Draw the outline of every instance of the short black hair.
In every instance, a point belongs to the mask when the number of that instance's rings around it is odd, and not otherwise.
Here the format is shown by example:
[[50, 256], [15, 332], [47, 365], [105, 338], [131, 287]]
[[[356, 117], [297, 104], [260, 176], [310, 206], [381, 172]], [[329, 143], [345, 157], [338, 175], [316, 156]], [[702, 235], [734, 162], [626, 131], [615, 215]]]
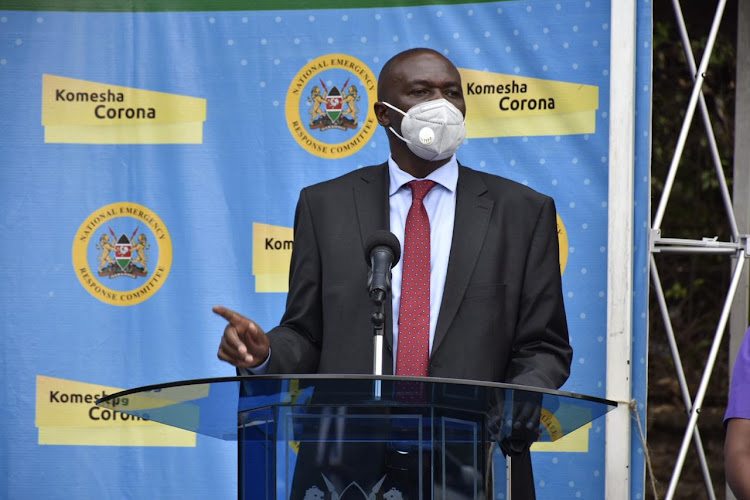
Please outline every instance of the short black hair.
[[386, 81], [392, 72], [395, 65], [405, 58], [420, 53], [432, 53], [437, 55], [444, 59], [448, 60], [444, 55], [433, 49], [420, 47], [416, 48], [408, 49], [397, 54], [390, 58], [384, 65], [380, 72], [378, 80], [378, 101], [384, 101], [383, 89], [386, 87]]

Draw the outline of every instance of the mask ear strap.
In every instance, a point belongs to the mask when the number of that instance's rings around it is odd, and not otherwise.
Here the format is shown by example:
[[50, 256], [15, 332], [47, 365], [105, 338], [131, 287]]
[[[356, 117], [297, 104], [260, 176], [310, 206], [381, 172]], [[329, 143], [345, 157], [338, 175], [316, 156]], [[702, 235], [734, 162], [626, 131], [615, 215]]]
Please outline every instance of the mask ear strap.
[[381, 101], [384, 105], [393, 110], [398, 112], [404, 116], [409, 116], [405, 112], [394, 106], [385, 101]]
[[[382, 105], [383, 104], [389, 108], [400, 113], [405, 117], [408, 117], [407, 113], [406, 113], [385, 101], [382, 101]], [[405, 143], [408, 144], [412, 144], [411, 142], [396, 132], [393, 128], [389, 126], [389, 130], [401, 140]]]
[[397, 133], [393, 128], [394, 127], [389, 127], [389, 130], [400, 139], [407, 144], [412, 144], [411, 142], [402, 136]]

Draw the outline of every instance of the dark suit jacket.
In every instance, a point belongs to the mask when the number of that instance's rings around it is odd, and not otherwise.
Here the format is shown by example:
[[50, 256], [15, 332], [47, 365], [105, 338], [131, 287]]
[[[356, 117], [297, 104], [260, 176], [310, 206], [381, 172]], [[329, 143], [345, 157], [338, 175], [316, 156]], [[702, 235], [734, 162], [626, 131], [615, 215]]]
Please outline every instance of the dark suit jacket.
[[[569, 343], [561, 286], [554, 200], [513, 181], [459, 166], [454, 230], [444, 293], [429, 364], [430, 376], [512, 383], [547, 388], [559, 388], [568, 377], [572, 352]], [[294, 230], [295, 237], [286, 310], [280, 325], [269, 332], [272, 352], [269, 367], [270, 373], [372, 373], [373, 345], [370, 319], [371, 305], [366, 284], [368, 269], [363, 242], [376, 230], [389, 228], [388, 164], [358, 169], [339, 178], [302, 189], [296, 212]], [[383, 372], [391, 375], [393, 367], [391, 309], [386, 307], [387, 320]]]
[[[572, 356], [562, 296], [554, 200], [515, 182], [460, 166], [457, 187], [455, 222], [444, 293], [429, 362], [430, 376], [511, 383], [546, 388], [558, 388], [567, 380]], [[295, 236], [286, 311], [279, 326], [268, 332], [272, 352], [268, 368], [269, 373], [335, 373], [368, 374], [373, 372], [373, 349], [370, 300], [367, 285], [368, 264], [365, 255], [365, 241], [374, 231], [389, 228], [388, 165], [383, 164], [358, 170], [338, 178], [303, 189], [297, 206], [294, 229]], [[529, 453], [513, 460], [514, 499], [535, 498]], [[393, 373], [393, 341], [390, 303], [384, 308], [388, 316], [383, 363], [383, 374]]]

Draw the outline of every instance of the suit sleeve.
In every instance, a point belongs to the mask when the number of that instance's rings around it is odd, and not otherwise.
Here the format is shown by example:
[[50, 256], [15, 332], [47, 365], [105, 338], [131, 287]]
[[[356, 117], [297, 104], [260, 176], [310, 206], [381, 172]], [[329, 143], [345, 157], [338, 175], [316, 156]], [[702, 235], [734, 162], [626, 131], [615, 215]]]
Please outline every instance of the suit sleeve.
[[294, 243], [290, 267], [289, 288], [285, 312], [280, 325], [268, 332], [272, 352], [268, 367], [268, 373], [316, 373], [322, 339], [321, 265], [320, 253], [306, 189], [302, 189], [295, 213], [294, 232]]
[[519, 307], [519, 313], [506, 382], [511, 383], [546, 388], [558, 388], [568, 379], [572, 355], [563, 301], [555, 205], [551, 198], [547, 198], [539, 212], [527, 254]]

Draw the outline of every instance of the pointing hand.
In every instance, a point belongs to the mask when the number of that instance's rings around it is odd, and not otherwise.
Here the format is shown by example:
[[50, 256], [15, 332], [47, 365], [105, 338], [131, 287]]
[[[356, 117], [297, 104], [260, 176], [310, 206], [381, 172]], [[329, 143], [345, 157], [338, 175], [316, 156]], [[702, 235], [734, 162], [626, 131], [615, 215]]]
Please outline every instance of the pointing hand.
[[269, 356], [270, 346], [267, 336], [260, 326], [250, 319], [245, 317], [240, 314], [221, 306], [214, 306], [212, 311], [227, 320], [228, 324], [225, 328], [217, 354], [218, 358], [239, 368], [251, 368], [261, 365]]

